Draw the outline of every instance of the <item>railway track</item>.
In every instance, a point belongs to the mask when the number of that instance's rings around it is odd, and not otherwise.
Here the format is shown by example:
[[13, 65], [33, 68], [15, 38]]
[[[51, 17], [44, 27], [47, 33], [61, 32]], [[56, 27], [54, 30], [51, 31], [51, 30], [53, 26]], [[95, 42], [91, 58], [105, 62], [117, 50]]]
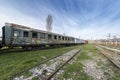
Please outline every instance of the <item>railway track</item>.
[[59, 73], [60, 68], [61, 69], [70, 61], [81, 51], [79, 50], [71, 57], [64, 63], [51, 74], [46, 80], [50, 80], [55, 76], [58, 71]]
[[[34, 65], [34, 66], [27, 69], [21, 71], [9, 77], [9, 79], [13, 80], [15, 76], [16, 77], [19, 76], [25, 72], [35, 67], [45, 63], [49, 61], [58, 57], [62, 55], [63, 54], [59, 54], [59, 55], [53, 57], [45, 60], [41, 62], [38, 64]], [[6, 78], [5, 80], [7, 80]]]
[[96, 46], [97, 49], [100, 50], [101, 53], [111, 62], [114, 66], [120, 70], [120, 55], [119, 54], [114, 52], [114, 51], [109, 50], [109, 49], [102, 46]]
[[104, 46], [99, 46], [102, 47], [113, 52], [118, 53], [116, 54], [120, 55], [120, 50], [111, 48]]
[[47, 60], [38, 66], [31, 69], [30, 71], [31, 71], [33, 75], [26, 78], [27, 77], [23, 78], [25, 77], [15, 77], [14, 80], [32, 80], [32, 78], [36, 76], [41, 80], [49, 80], [56, 79], [56, 76], [61, 69], [67, 64], [79, 53], [81, 49], [75, 49], [73, 50], [72, 50], [69, 52], [62, 55], [60, 55], [51, 59]]

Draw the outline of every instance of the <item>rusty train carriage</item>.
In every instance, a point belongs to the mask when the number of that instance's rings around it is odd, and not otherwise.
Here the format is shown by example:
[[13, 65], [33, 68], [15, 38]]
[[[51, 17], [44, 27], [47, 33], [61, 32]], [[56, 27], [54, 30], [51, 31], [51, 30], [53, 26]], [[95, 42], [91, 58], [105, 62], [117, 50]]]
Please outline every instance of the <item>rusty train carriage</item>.
[[78, 39], [73, 37], [62, 35], [50, 32], [39, 30], [31, 28], [24, 26], [19, 25], [11, 23], [6, 23], [4, 27], [2, 29], [3, 32], [2, 35], [3, 33], [2, 37], [3, 35], [2, 40], [2, 44], [5, 46], [6, 45], [10, 47], [18, 46], [22, 46], [23, 48], [30, 47], [39, 47], [43, 46], [42, 47], [46, 45], [51, 45], [49, 46], [56, 45], [69, 45], [73, 44], [77, 43], [75, 44], [81, 43], [77, 41]]

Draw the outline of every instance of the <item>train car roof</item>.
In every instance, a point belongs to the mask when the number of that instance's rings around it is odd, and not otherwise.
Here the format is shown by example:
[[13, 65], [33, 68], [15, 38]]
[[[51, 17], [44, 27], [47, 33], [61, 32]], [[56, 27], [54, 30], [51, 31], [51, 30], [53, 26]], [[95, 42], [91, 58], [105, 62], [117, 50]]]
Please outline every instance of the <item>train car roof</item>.
[[25, 26], [12, 23], [5, 23], [5, 26], [9, 26], [15, 28], [23, 29], [28, 31], [32, 31], [35, 32], [33, 31], [38, 32], [42, 32], [43, 33], [56, 35], [68, 37], [74, 38], [76, 37], [68, 36], [56, 33], [45, 31], [32, 28]]

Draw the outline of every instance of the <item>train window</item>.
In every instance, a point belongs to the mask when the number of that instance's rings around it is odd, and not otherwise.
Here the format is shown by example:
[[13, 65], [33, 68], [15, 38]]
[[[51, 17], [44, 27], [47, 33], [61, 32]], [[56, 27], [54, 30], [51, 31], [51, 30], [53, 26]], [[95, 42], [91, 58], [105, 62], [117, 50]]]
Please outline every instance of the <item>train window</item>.
[[37, 38], [38, 36], [36, 32], [33, 32], [32, 34], [32, 38]]
[[18, 37], [20, 33], [18, 32], [20, 31], [15, 30], [14, 33], [14, 37]]
[[64, 40], [64, 37], [62, 37], [62, 40]]
[[40, 33], [40, 37], [41, 39], [45, 39], [45, 33]]
[[73, 41], [73, 38], [71, 38], [71, 41]]
[[71, 41], [71, 38], [68, 39]]
[[69, 38], [68, 36], [68, 40], [71, 40]]
[[65, 40], [67, 40], [67, 37], [65, 37]]
[[61, 40], [61, 36], [59, 36], [59, 40]]
[[52, 35], [49, 34], [48, 37], [49, 40], [52, 40]]
[[57, 36], [55, 34], [54, 39], [57, 39]]
[[68, 39], [71, 41], [71, 38]]
[[72, 38], [72, 41], [74, 41], [74, 38]]
[[24, 37], [29, 37], [29, 32], [28, 31], [24, 31], [23, 34]]

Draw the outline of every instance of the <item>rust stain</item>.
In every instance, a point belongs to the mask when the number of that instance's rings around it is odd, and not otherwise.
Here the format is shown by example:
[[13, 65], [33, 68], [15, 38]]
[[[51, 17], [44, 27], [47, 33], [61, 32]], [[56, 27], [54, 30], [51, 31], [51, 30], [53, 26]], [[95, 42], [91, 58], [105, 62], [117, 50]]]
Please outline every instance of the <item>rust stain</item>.
[[28, 29], [32, 29], [26, 26], [16, 24], [12, 23], [6, 23], [6, 25], [8, 25], [14, 28], [19, 28]]

